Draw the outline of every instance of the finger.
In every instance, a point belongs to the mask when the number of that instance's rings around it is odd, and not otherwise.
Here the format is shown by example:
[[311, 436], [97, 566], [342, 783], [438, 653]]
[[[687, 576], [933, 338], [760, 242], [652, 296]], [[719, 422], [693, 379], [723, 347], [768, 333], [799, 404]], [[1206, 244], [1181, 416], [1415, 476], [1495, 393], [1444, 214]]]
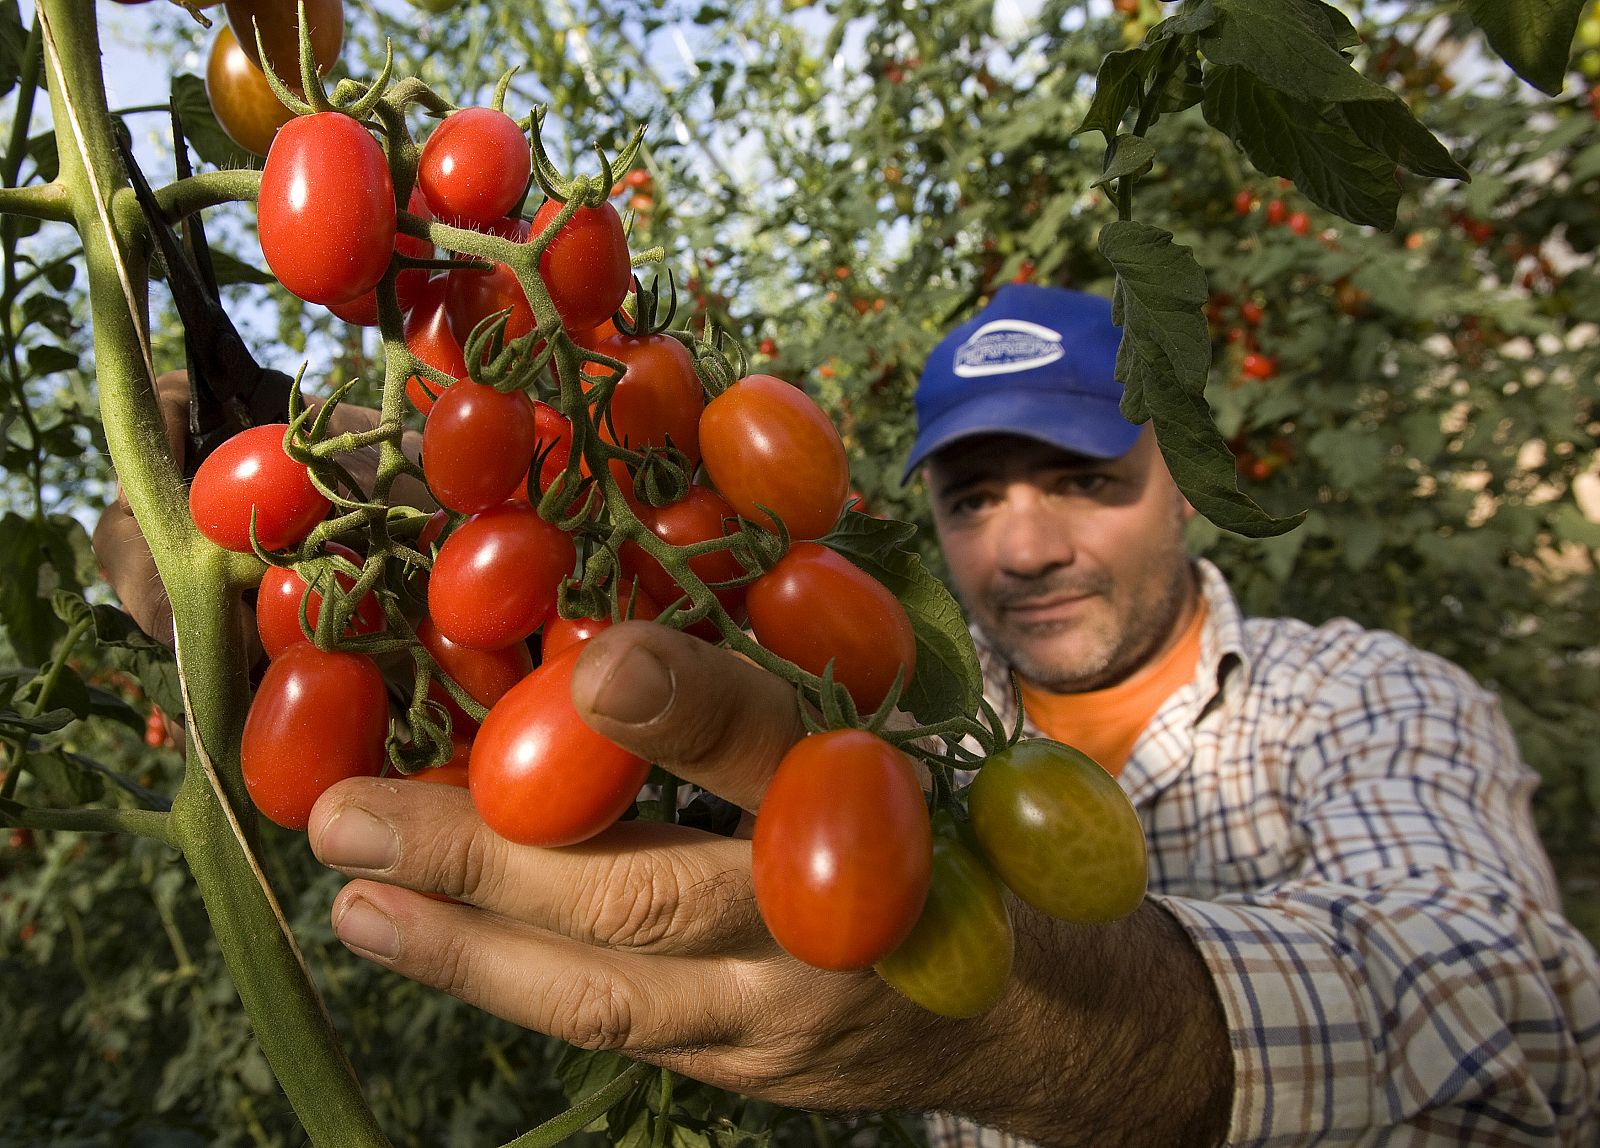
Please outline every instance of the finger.
[[577, 712], [592, 728], [634, 752], [750, 811], [757, 809], [770, 777], [786, 751], [806, 733], [793, 687], [752, 663], [686, 634], [653, 623], [634, 621], [613, 626], [591, 639], [575, 665], [571, 692]]
[[92, 535], [92, 545], [105, 579], [116, 593], [124, 608], [147, 635], [170, 647], [174, 640], [172, 609], [147, 542], [134, 517], [120, 499], [101, 512]]
[[313, 807], [307, 834], [318, 860], [351, 875], [373, 877], [421, 891], [436, 892], [587, 944], [657, 953], [741, 952], [769, 944], [748, 883], [750, 843], [654, 822], [624, 822], [584, 843], [554, 850], [513, 844], [487, 828], [465, 793], [456, 789], [390, 778], [349, 780], [330, 789]]
[[331, 909], [338, 938], [357, 954], [520, 1025], [587, 1048], [629, 1050], [634, 1056], [723, 1042], [747, 1026], [748, 1010], [736, 963], [674, 956], [641, 957], [589, 946], [483, 910], [429, 900], [414, 892], [360, 879], [344, 887]]

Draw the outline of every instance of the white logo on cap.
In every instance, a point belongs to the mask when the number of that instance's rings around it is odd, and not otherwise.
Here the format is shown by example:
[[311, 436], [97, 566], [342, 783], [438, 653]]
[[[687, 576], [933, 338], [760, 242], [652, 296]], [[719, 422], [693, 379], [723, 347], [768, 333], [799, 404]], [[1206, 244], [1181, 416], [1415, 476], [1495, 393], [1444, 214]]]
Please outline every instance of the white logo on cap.
[[1063, 357], [1062, 336], [1055, 330], [1022, 320], [1002, 319], [984, 324], [956, 351], [953, 368], [958, 377], [977, 377], [1025, 371], [1046, 365]]

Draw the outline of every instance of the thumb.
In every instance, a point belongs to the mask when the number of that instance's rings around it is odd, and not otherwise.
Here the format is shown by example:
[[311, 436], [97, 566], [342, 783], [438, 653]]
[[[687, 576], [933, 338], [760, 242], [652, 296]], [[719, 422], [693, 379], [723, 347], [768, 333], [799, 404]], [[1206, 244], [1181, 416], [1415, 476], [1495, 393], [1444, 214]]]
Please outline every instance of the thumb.
[[806, 733], [795, 692], [788, 683], [736, 655], [678, 631], [649, 622], [633, 621], [610, 627], [591, 639], [575, 665], [571, 693], [577, 712], [588, 725], [625, 748], [750, 811], [757, 809], [771, 776], [785, 752]]

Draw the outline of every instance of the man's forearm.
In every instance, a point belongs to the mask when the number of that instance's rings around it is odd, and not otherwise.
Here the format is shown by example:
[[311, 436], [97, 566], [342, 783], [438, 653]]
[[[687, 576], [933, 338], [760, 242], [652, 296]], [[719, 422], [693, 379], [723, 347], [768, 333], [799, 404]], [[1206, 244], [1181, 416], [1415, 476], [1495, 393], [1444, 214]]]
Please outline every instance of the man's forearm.
[[1019, 906], [1017, 963], [1012, 990], [994, 1015], [993, 1043], [966, 1074], [973, 1091], [958, 1104], [963, 1115], [1049, 1145], [1216, 1146], [1227, 1132], [1233, 1088], [1232, 1054], [1224, 1017], [1207, 969], [1181, 925], [1149, 899], [1133, 916], [1110, 926], [1072, 926], [1053, 921]]

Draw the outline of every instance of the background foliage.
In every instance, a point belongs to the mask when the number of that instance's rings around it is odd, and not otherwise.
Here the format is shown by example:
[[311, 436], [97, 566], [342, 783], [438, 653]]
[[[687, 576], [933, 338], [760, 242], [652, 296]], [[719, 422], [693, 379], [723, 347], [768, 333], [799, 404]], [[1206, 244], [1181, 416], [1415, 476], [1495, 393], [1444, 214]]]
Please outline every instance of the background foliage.
[[[1393, 232], [1356, 227], [1322, 213], [1294, 188], [1263, 176], [1193, 108], [1156, 126], [1157, 166], [1137, 187], [1136, 218], [1171, 230], [1208, 271], [1213, 359], [1209, 398], [1250, 494], [1275, 515], [1310, 511], [1298, 531], [1250, 542], [1201, 525], [1194, 544], [1224, 567], [1249, 610], [1381, 625], [1455, 660], [1498, 690], [1542, 784], [1536, 807], [1573, 920], [1599, 939], [1600, 603], [1593, 568], [1600, 537], [1600, 299], [1591, 261], [1600, 232], [1600, 122], [1587, 78], [1550, 100], [1507, 73], [1460, 17], [1345, 4], [1363, 32], [1362, 70], [1398, 91], [1474, 175], [1469, 185], [1406, 178]], [[388, 35], [404, 70], [472, 103], [514, 64], [513, 112], [544, 102], [571, 162], [597, 140], [614, 149], [638, 119], [650, 121], [649, 182], [618, 201], [634, 209], [635, 247], [667, 243], [686, 322], [714, 321], [740, 337], [756, 365], [809, 385], [837, 414], [868, 506], [916, 522], [926, 518], [919, 483], [901, 484], [916, 370], [943, 330], [1013, 278], [1110, 291], [1096, 237], [1116, 213], [1101, 186], [1102, 139], [1078, 133], [1101, 58], [1141, 37], [1157, 5], [1047, 2], [1029, 19], [1015, 5], [956, 0], [937, 5], [778, 2], [489, 5], [469, 1], [436, 16], [398, 3], [351, 5], [346, 66], [369, 75]], [[124, 837], [17, 832], [0, 841], [0, 1032], [0, 1144], [289, 1144], [300, 1138], [221, 973], [198, 901], [164, 846]], [[42, 665], [72, 631], [46, 604], [54, 589], [81, 590], [96, 580], [83, 526], [111, 493], [70, 233], [5, 217], [0, 295], [0, 615], [6, 668]], [[497, 1143], [561, 1105], [560, 1049], [345, 956], [326, 925], [334, 883], [295, 836], [268, 835], [273, 875], [386, 1128], [402, 1143]], [[65, 804], [87, 783], [170, 795], [182, 767], [144, 720], [154, 698], [176, 713], [169, 665], [150, 649], [96, 649], [85, 639], [53, 703], [103, 718], [58, 732], [5, 727], [7, 741], [106, 767], [31, 775]], [[292, 369], [305, 359], [316, 390], [374, 372], [375, 341], [261, 282], [249, 211], [225, 207], [206, 217], [214, 241], [237, 256], [227, 297], [266, 362]], [[678, 1097], [685, 1143], [741, 1143], [735, 1124], [798, 1143], [893, 1134], [814, 1122], [684, 1089]], [[150, 52], [178, 72], [201, 72], [209, 35], [176, 7], [143, 6]], [[0, 177], [11, 187], [53, 174], [50, 135], [10, 96], [12, 146]], [[0, 90], [14, 88], [25, 21], [14, 0], [0, 2]], [[125, 118], [142, 148], [167, 135], [165, 114], [130, 111]], [[194, 139], [203, 159], [243, 162], [200, 125]], [[156, 345], [158, 367], [182, 363], [170, 331]]]

